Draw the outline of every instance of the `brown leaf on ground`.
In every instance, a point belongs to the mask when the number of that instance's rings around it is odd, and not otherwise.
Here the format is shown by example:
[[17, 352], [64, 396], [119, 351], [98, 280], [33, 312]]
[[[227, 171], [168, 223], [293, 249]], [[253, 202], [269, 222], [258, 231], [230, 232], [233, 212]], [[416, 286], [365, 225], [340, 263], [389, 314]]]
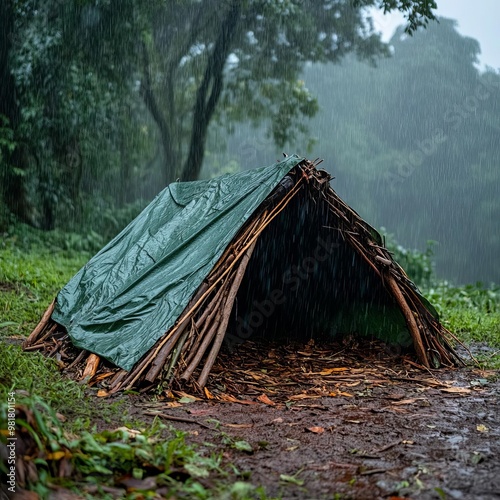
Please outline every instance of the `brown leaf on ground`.
[[257, 397], [257, 401], [258, 400], [263, 403], [271, 406], [275, 406], [277, 404], [271, 400], [267, 395], [263, 394]]
[[314, 427], [309, 427], [305, 429], [308, 431], [316, 434], [320, 434], [324, 433], [325, 429], [325, 428], [318, 426], [312, 426]]

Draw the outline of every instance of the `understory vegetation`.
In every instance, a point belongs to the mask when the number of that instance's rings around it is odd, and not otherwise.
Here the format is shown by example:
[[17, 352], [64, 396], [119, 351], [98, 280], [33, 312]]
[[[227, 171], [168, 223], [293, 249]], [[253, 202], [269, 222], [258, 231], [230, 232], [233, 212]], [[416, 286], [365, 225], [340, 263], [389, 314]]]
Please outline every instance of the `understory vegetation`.
[[[54, 486], [83, 490], [88, 498], [112, 498], [119, 490], [113, 488], [119, 476], [129, 482], [127, 498], [152, 498], [157, 491], [180, 498], [226, 498], [230, 499], [269, 498], [261, 486], [253, 485], [250, 473], [238, 470], [220, 455], [210, 453], [210, 443], [199, 449], [187, 443], [184, 434], [157, 421], [148, 426], [129, 415], [127, 396], [118, 397], [111, 402], [97, 398], [95, 389], [87, 388], [66, 378], [59, 373], [57, 360], [49, 359], [39, 353], [23, 353], [19, 343], [33, 328], [62, 285], [88, 260], [94, 247], [88, 235], [67, 234], [58, 232], [44, 233], [43, 240], [34, 229], [25, 229], [15, 234], [5, 235], [0, 249], [0, 339], [3, 354], [0, 360], [0, 428], [5, 429], [8, 393], [15, 390], [16, 404], [25, 415], [16, 423], [29, 442], [39, 450], [35, 472], [31, 471], [29, 486], [45, 499]], [[478, 284], [457, 287], [434, 278], [432, 244], [423, 252], [404, 249], [389, 234], [387, 244], [396, 257], [438, 310], [445, 325], [466, 344], [481, 342], [489, 347], [476, 357], [484, 369], [500, 369], [500, 286]], [[244, 441], [225, 440], [221, 431], [219, 440], [242, 453], [247, 452]], [[147, 479], [154, 470], [155, 480]]]

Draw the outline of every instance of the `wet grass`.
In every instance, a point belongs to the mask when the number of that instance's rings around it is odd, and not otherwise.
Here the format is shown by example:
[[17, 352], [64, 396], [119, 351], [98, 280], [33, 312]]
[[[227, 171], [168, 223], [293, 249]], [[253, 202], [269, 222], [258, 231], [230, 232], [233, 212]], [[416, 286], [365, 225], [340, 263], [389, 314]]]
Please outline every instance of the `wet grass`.
[[89, 258], [88, 253], [80, 252], [50, 251], [45, 248], [38, 248], [30, 250], [21, 249], [14, 246], [0, 249], [0, 338], [8, 336], [26, 336], [34, 327], [59, 290]]
[[[8, 393], [15, 393], [16, 405], [26, 408], [34, 415], [35, 426], [21, 419], [17, 423], [17, 431], [32, 436], [38, 447], [37, 475], [28, 486], [43, 498], [47, 498], [54, 485], [78, 492], [87, 489], [86, 498], [114, 498], [107, 491], [123, 492], [126, 498], [152, 498], [160, 487], [168, 498], [219, 499], [268, 499], [264, 489], [249, 482], [247, 474], [242, 474], [219, 455], [208, 454], [186, 443], [185, 434], [155, 422], [152, 428], [139, 421], [131, 422], [127, 412], [128, 398], [124, 396], [113, 402], [95, 397], [94, 390], [78, 384], [61, 375], [56, 360], [49, 359], [38, 353], [24, 353], [20, 344], [36, 325], [45, 310], [60, 289], [90, 257], [87, 253], [53, 249], [49, 251], [45, 247], [21, 248], [11, 245], [0, 249], [0, 392], [0, 429], [6, 429]], [[143, 488], [139, 494], [127, 495], [122, 487], [116, 489], [118, 478], [129, 476]], [[65, 456], [71, 462], [71, 477], [60, 478], [58, 471]], [[153, 471], [156, 479], [150, 483], [143, 481]], [[0, 446], [5, 443], [6, 433], [0, 434]], [[0, 470], [5, 473], [3, 461]]]
[[426, 292], [426, 296], [437, 309], [440, 314], [442, 322], [449, 330], [453, 332], [466, 344], [475, 343], [481, 343], [492, 347], [491, 352], [478, 355], [478, 360], [484, 369], [500, 369], [500, 286], [496, 285], [486, 286], [480, 283], [460, 287], [456, 287], [445, 281], [433, 286]]

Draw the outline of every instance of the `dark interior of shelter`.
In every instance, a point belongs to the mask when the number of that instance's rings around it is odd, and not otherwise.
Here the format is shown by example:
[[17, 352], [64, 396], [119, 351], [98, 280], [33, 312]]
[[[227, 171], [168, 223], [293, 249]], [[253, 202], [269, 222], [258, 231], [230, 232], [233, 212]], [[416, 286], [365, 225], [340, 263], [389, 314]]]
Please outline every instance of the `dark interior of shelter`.
[[311, 338], [318, 339], [331, 339], [353, 334], [368, 337], [375, 336], [380, 339], [405, 345], [411, 344], [403, 316], [394, 300], [385, 289], [381, 280], [357, 252], [346, 242], [333, 214], [317, 189], [305, 187], [291, 201], [262, 234], [258, 240], [237, 296], [228, 333], [233, 340], [253, 339], [306, 341]]

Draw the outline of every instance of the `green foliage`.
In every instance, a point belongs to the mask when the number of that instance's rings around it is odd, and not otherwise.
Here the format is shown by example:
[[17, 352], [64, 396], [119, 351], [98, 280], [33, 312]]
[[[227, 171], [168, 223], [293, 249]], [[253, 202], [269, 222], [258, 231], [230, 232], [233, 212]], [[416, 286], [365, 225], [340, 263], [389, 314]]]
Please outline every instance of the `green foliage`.
[[16, 237], [5, 239], [0, 249], [0, 312], [1, 322], [4, 326], [0, 326], [0, 337], [11, 335], [21, 335], [32, 330], [47, 307], [60, 289], [79, 268], [88, 260], [89, 254], [81, 253], [56, 251], [48, 245], [47, 247], [34, 246], [29, 249], [24, 243], [19, 247], [14, 246], [19, 243]]
[[2, 11], [2, 29], [6, 30], [3, 65], [11, 81], [5, 87], [5, 111], [11, 123], [0, 123], [0, 147], [15, 155], [0, 158], [0, 177], [9, 180], [5, 206], [23, 221], [46, 230], [58, 229], [73, 230], [78, 223], [86, 223], [87, 206], [106, 200], [112, 210], [138, 198], [149, 198], [163, 185], [180, 177], [192, 179], [199, 175], [209, 124], [216, 120], [230, 131], [239, 122], [266, 123], [277, 146], [304, 140], [304, 151], [312, 146], [305, 121], [317, 112], [317, 102], [298, 76], [305, 61], [337, 62], [350, 53], [368, 60], [387, 53], [364, 10], [369, 6], [401, 11], [407, 16], [410, 30], [432, 18], [433, 2], [372, 0], [355, 3], [345, 0], [334, 5], [326, 1], [206, 1], [143, 2], [122, 0], [118, 9], [114, 2], [68, 2], [32, 0], [6, 3]]
[[[481, 283], [471, 285], [456, 287], [445, 281], [437, 283], [425, 291], [425, 295], [438, 311], [445, 325], [465, 342], [484, 342], [496, 348], [500, 348], [500, 289], [498, 285], [485, 286]], [[496, 363], [500, 368], [500, 353], [493, 353], [494, 358], [490, 359], [489, 364], [492, 368]]]
[[63, 413], [72, 419], [73, 428], [79, 427], [88, 420], [91, 414], [91, 410], [84, 392], [83, 388], [74, 382], [60, 375], [56, 361], [45, 357], [38, 353], [24, 353], [19, 346], [6, 344], [4, 340], [0, 340], [2, 347], [2, 356], [0, 360], [0, 396], [4, 403], [7, 399], [7, 393], [13, 391], [18, 394], [17, 403], [31, 404], [31, 398], [42, 397], [55, 411]]
[[0, 165], [4, 160], [4, 156], [5, 152], [10, 153], [15, 149], [16, 143], [14, 137], [14, 132], [9, 123], [8, 118], [0, 114]]
[[388, 249], [392, 254], [398, 264], [401, 265], [411, 280], [419, 287], [428, 288], [431, 284], [435, 282], [434, 267], [434, 248], [435, 242], [431, 241], [427, 241], [427, 248], [423, 252], [417, 249], [407, 249], [397, 242], [394, 234], [385, 234], [385, 228], [381, 228], [381, 231], [384, 236], [386, 245]]
[[[186, 443], [184, 433], [170, 429], [156, 421], [148, 428], [137, 430], [123, 427], [113, 430], [105, 430], [97, 433], [84, 431], [78, 436], [68, 433], [54, 409], [42, 398], [34, 396], [18, 398], [16, 392], [16, 404], [21, 411], [16, 419], [16, 436], [26, 442], [28, 435], [33, 441], [32, 446], [36, 447], [36, 476], [27, 475], [27, 489], [33, 490], [43, 497], [47, 496], [51, 485], [58, 485], [78, 493], [85, 492], [87, 498], [107, 498], [106, 486], [117, 487], [127, 475], [135, 481], [137, 491], [143, 497], [153, 497], [159, 488], [166, 497], [198, 499], [206, 500], [220, 498], [234, 499], [267, 498], [263, 490], [233, 478], [223, 465], [221, 455], [202, 456], [193, 446]], [[7, 406], [5, 398], [0, 405], [0, 420], [6, 422]], [[207, 488], [199, 479], [211, 478], [211, 487]], [[59, 466], [63, 461], [67, 462], [62, 470]], [[60, 475], [59, 470], [72, 472]], [[148, 478], [152, 480], [142, 482]]]

